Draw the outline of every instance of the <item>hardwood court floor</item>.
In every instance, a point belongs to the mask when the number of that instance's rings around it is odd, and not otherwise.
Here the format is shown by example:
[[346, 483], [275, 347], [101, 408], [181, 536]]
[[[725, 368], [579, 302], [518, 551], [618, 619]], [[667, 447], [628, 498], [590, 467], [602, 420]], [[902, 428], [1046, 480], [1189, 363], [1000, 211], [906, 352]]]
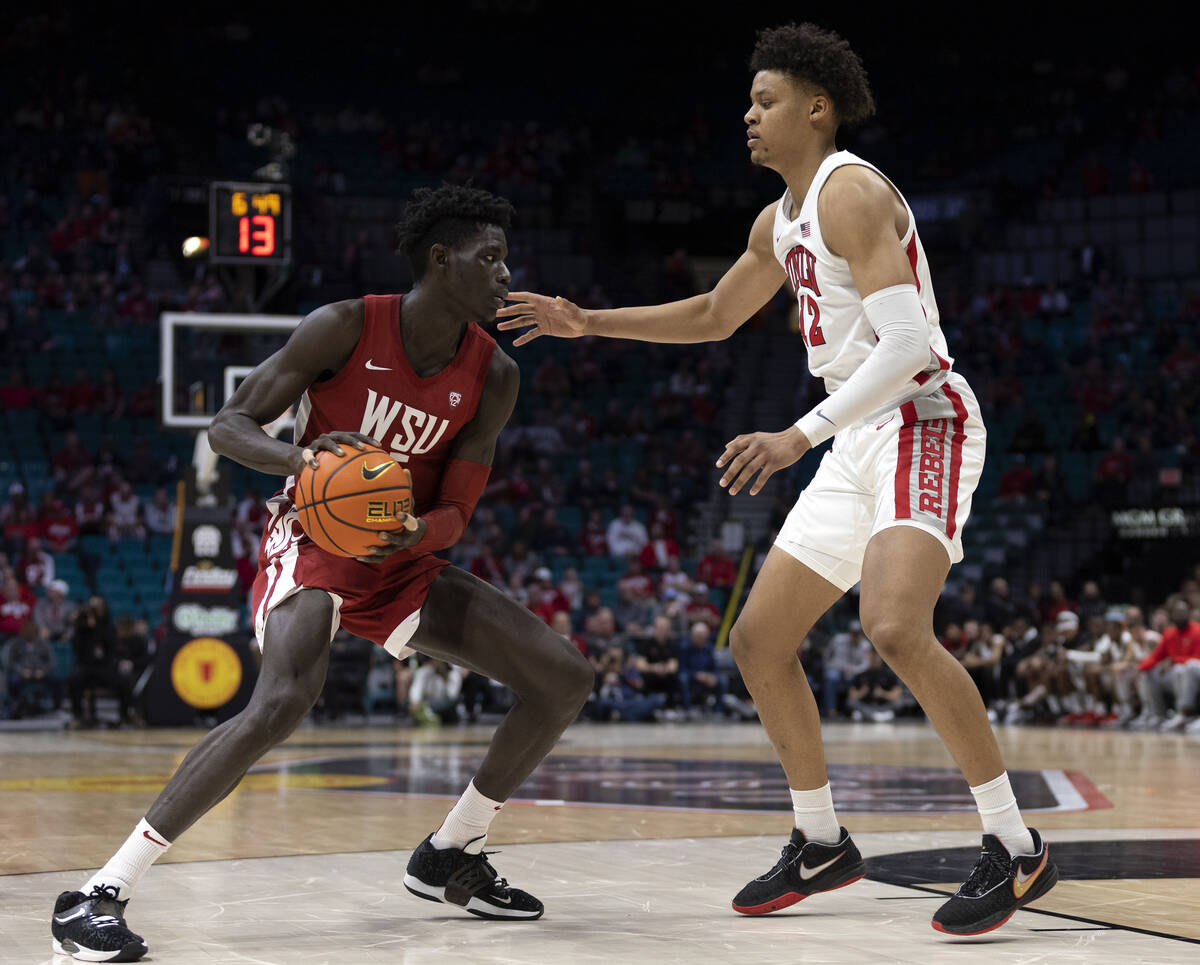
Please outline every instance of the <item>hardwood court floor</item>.
[[[499, 872], [547, 901], [542, 923], [495, 927], [411, 898], [398, 886], [407, 852], [437, 825], [485, 751], [490, 729], [303, 728], [253, 770], [242, 787], [186, 834], [144, 881], [130, 910], [131, 925], [147, 936], [154, 960], [166, 962], [586, 961], [939, 961], [952, 955], [970, 961], [1195, 961], [1200, 946], [1200, 739], [1078, 730], [1002, 729], [999, 734], [1022, 807], [1050, 842], [1064, 879], [1050, 894], [997, 933], [965, 944], [940, 937], [927, 925], [939, 891], [952, 891], [970, 869], [979, 838], [970, 796], [933, 731], [924, 725], [833, 725], [824, 732], [836, 802], [869, 863], [869, 880], [767, 919], [744, 919], [729, 911], [728, 900], [745, 880], [771, 867], [789, 827], [785, 781], [758, 725], [580, 725], [575, 726], [494, 825], [488, 846], [503, 846]], [[0, 961], [48, 961], [48, 912], [55, 893], [78, 885], [125, 837], [199, 733], [191, 730], [0, 734]]]

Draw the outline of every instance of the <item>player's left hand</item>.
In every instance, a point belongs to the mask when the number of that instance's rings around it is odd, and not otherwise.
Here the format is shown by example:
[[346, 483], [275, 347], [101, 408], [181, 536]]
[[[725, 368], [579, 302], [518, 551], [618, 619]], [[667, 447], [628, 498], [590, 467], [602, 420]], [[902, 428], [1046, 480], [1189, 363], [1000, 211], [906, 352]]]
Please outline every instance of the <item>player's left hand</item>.
[[720, 481], [720, 486], [728, 488], [730, 495], [735, 495], [759, 474], [750, 491], [750, 495], [756, 495], [775, 472], [793, 464], [811, 448], [811, 443], [801, 430], [794, 425], [778, 433], [761, 432], [739, 435], [728, 443], [725, 450], [715, 463], [719, 469], [728, 466]]
[[381, 532], [379, 536], [385, 543], [373, 547], [369, 555], [356, 557], [358, 561], [366, 563], [376, 563], [403, 549], [411, 548], [422, 540], [427, 528], [427, 522], [422, 518], [405, 514], [399, 520], [402, 528], [392, 531]]

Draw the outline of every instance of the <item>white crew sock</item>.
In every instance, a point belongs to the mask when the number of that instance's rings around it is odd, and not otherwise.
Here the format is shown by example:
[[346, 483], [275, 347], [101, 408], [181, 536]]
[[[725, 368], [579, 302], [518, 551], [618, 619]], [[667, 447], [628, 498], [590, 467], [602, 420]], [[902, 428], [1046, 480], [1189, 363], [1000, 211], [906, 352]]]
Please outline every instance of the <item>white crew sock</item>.
[[98, 885], [118, 888], [117, 900], [128, 900], [140, 879], [155, 861], [169, 850], [171, 843], [164, 838], [143, 818], [126, 841], [114, 855], [80, 890], [87, 895]]
[[838, 844], [842, 836], [840, 826], [834, 810], [830, 785], [828, 781], [824, 786], [810, 790], [802, 790], [790, 789], [796, 826], [804, 835], [806, 840], [828, 845]]
[[458, 801], [448, 814], [441, 827], [433, 834], [431, 843], [437, 849], [457, 848], [462, 849], [467, 843], [486, 834], [491, 823], [503, 806], [504, 802], [493, 800], [481, 794], [476, 788], [472, 779]]
[[984, 784], [970, 788], [981, 816], [984, 833], [996, 836], [1008, 851], [1010, 855], [1031, 854], [1034, 849], [1033, 839], [1022, 818], [1011, 787], [1006, 770], [998, 777]]

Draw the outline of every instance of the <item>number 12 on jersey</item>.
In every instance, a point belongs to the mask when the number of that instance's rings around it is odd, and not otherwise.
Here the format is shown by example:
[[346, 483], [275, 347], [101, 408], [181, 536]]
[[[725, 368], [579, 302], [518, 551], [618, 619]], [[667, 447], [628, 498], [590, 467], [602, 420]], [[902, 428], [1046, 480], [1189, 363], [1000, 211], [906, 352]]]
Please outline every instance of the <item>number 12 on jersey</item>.
[[806, 292], [800, 292], [798, 299], [799, 317], [798, 321], [801, 334], [805, 341], [807, 346], [811, 348], [825, 344], [825, 337], [820, 326], [820, 311], [816, 299], [810, 294]]

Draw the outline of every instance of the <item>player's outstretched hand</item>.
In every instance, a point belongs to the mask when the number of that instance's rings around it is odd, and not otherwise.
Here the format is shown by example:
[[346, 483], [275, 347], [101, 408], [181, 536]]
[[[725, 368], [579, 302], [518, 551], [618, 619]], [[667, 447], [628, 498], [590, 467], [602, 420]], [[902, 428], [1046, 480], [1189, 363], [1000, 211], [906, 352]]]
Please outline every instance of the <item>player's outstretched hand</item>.
[[385, 542], [372, 548], [370, 554], [355, 558], [361, 562], [375, 563], [387, 558], [394, 553], [418, 544], [425, 534], [428, 525], [424, 519], [403, 513], [399, 519], [402, 527], [394, 531], [382, 532], [378, 535]]
[[318, 465], [317, 453], [321, 451], [329, 451], [339, 456], [346, 455], [342, 445], [349, 445], [361, 450], [370, 445], [381, 448], [381, 444], [376, 439], [361, 433], [336, 431], [320, 435], [301, 450], [294, 460], [294, 472], [298, 473], [305, 464], [315, 469]]
[[715, 463], [718, 468], [728, 467], [720, 479], [720, 486], [728, 488], [730, 495], [735, 495], [759, 474], [750, 491], [750, 495], [756, 495], [775, 472], [793, 464], [811, 448], [809, 440], [799, 428], [792, 426], [782, 432], [774, 433], [760, 432], [740, 435], [728, 442], [725, 450]]
[[498, 310], [497, 317], [504, 319], [497, 324], [498, 330], [507, 331], [529, 328], [514, 340], [514, 346], [525, 345], [543, 334], [563, 338], [576, 338], [586, 334], [586, 314], [580, 307], [560, 296], [554, 298], [530, 292], [509, 292], [508, 299], [516, 303], [507, 305]]

